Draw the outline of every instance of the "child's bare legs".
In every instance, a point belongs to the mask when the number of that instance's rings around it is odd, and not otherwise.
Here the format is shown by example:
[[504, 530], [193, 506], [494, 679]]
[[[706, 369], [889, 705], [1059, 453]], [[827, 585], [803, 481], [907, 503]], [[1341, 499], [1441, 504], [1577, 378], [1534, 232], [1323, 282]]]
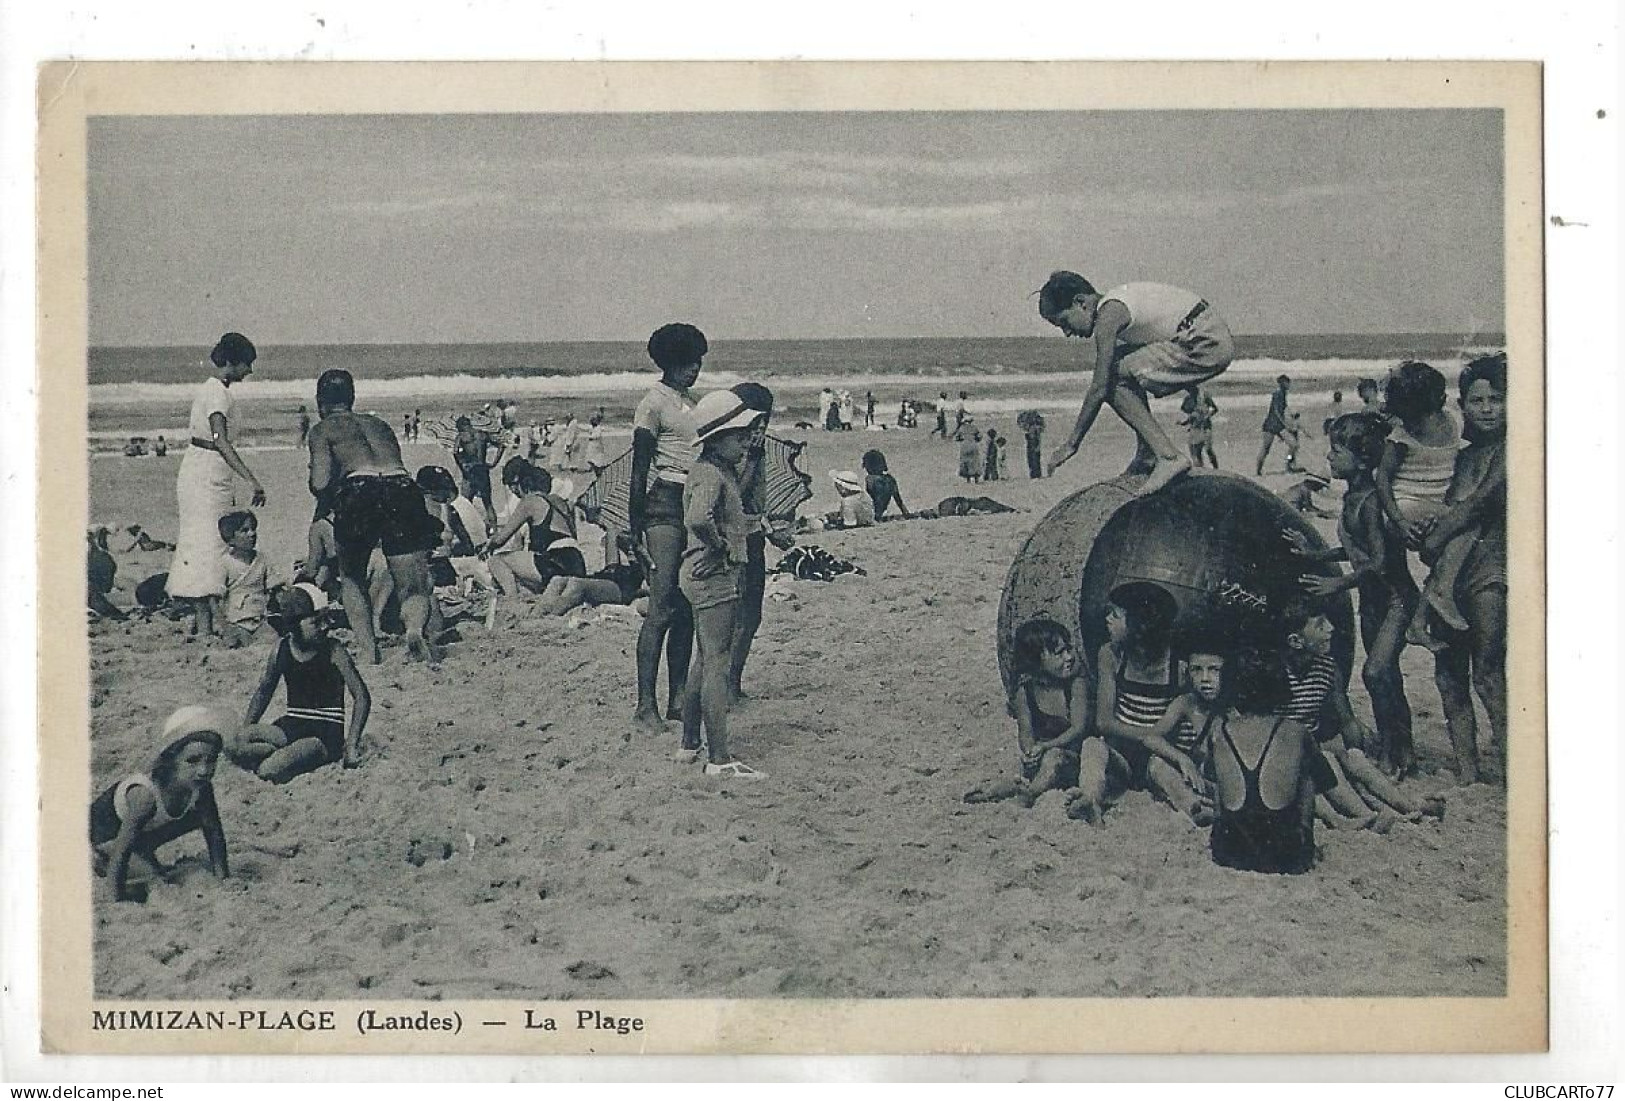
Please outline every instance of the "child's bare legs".
[[1219, 469], [1219, 464], [1211, 442], [1205, 444], [1205, 450], [1209, 464], [1215, 470]]
[[742, 685], [743, 671], [762, 620], [765, 591], [765, 547], [757, 545], [753, 536], [742, 577], [731, 646], [728, 680], [731, 697], [736, 701], [744, 696]]
[[663, 729], [663, 721], [656, 700], [660, 660], [663, 647], [667, 661], [668, 681], [668, 714], [675, 710], [683, 698], [692, 648], [692, 614], [678, 587], [678, 570], [686, 539], [684, 530], [677, 525], [662, 524], [649, 527], [645, 535], [653, 566], [649, 572], [649, 613], [640, 630], [637, 646], [638, 700], [633, 722], [652, 731]]
[[1179, 770], [1162, 758], [1153, 756], [1147, 765], [1146, 778], [1152, 793], [1200, 825], [1211, 824], [1211, 811], [1198, 794], [1186, 781]]
[[1068, 802], [1067, 813], [1069, 818], [1080, 819], [1092, 824], [1100, 824], [1103, 818], [1108, 786], [1107, 773], [1110, 754], [1109, 748], [1102, 737], [1087, 737], [1079, 748], [1079, 773], [1078, 790]]
[[1139, 440], [1157, 456], [1157, 463], [1137, 493], [1142, 496], [1153, 494], [1168, 485], [1172, 480], [1192, 469], [1189, 459], [1181, 454], [1165, 433], [1151, 412], [1145, 393], [1133, 379], [1123, 375], [1116, 380], [1108, 399], [1109, 404], [1135, 433]]
[[1400, 655], [1406, 643], [1405, 634], [1415, 610], [1415, 601], [1395, 596], [1381, 613], [1381, 619], [1367, 645], [1367, 653], [1362, 675], [1370, 697], [1377, 728], [1384, 744], [1384, 763], [1395, 775], [1404, 776], [1413, 766], [1412, 716], [1399, 663]]
[[1506, 593], [1493, 586], [1471, 593], [1464, 604], [1470, 626], [1469, 641], [1471, 648], [1471, 676], [1474, 689], [1485, 709], [1494, 742], [1494, 759], [1498, 773], [1497, 779], [1505, 783], [1507, 755], [1507, 711], [1505, 678], [1506, 640]]
[[297, 776], [315, 770], [328, 762], [326, 747], [318, 738], [306, 737], [278, 750], [265, 759], [256, 771], [259, 778], [275, 783], [285, 783]]
[[287, 735], [281, 728], [273, 724], [259, 723], [244, 726], [232, 736], [226, 748], [228, 757], [244, 769], [257, 772], [260, 766], [275, 753], [287, 747]]
[[1434, 680], [1439, 692], [1455, 760], [1456, 782], [1464, 787], [1480, 781], [1477, 741], [1477, 723], [1471, 695], [1471, 653], [1469, 647], [1456, 642], [1434, 651]]
[[1358, 749], [1344, 750], [1340, 761], [1334, 762], [1334, 767], [1341, 765], [1340, 771], [1355, 790], [1378, 804], [1377, 811], [1387, 807], [1413, 821], [1426, 816], [1442, 816], [1445, 802], [1441, 796], [1429, 796], [1419, 802], [1410, 798], [1368, 758]]
[[1276, 434], [1265, 430], [1262, 434], [1261, 444], [1255, 464], [1255, 471], [1257, 475], [1262, 476], [1265, 461], [1268, 457], [1276, 439]]
[[[395, 585], [386, 561], [381, 554], [375, 551], [373, 560], [369, 561], [367, 581], [370, 605], [373, 613], [373, 624], [375, 637], [382, 634], [380, 623], [386, 604], [395, 591]], [[404, 622], [405, 616], [403, 608], [402, 616]]]
[[1457, 536], [1449, 541], [1442, 550], [1429, 575], [1424, 590], [1425, 602], [1446, 625], [1457, 631], [1468, 630], [1468, 622], [1455, 600], [1455, 588], [1461, 570], [1473, 548], [1479, 533], [1474, 530]]
[[191, 599], [192, 617], [189, 634], [194, 635], [211, 635], [216, 633], [215, 616], [217, 598], [208, 596]]
[[682, 748], [690, 750], [700, 749], [702, 723], [704, 730], [704, 741], [711, 763], [722, 764], [731, 761], [727, 739], [727, 718], [730, 699], [727, 680], [736, 606], [736, 601], [730, 600], [718, 605], [693, 611], [697, 646], [698, 672], [690, 670], [682, 712], [683, 729]]
[[392, 579], [405, 629], [409, 660], [423, 660], [434, 666], [443, 656], [438, 647], [428, 639], [427, 632], [434, 600], [427, 550], [386, 557], [388, 573]]
[[583, 579], [578, 579], [560, 575], [549, 580], [536, 605], [536, 610], [543, 615], [564, 615], [579, 604], [579, 593], [572, 591], [572, 583]]

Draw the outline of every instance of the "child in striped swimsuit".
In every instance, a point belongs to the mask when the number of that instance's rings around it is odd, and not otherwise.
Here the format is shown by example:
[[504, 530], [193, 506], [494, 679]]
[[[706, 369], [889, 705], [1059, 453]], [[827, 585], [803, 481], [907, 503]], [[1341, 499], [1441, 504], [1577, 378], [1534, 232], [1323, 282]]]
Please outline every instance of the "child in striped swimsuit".
[[[358, 766], [361, 739], [370, 711], [370, 694], [346, 648], [328, 636], [322, 614], [328, 608], [325, 596], [313, 585], [301, 583], [287, 592], [279, 605], [277, 627], [282, 632], [247, 708], [243, 729], [234, 741], [231, 756], [238, 764], [277, 784], [329, 764], [342, 762], [345, 769]], [[279, 682], [286, 684], [287, 712], [272, 724], [260, 724]], [[347, 690], [354, 701], [347, 732], [345, 727], [344, 698]]]
[[1108, 640], [1098, 651], [1095, 671], [1097, 687], [1094, 726], [1110, 750], [1105, 778], [1080, 776], [1080, 794], [1068, 807], [1069, 816], [1095, 822], [1103, 812], [1104, 794], [1114, 787], [1148, 790], [1194, 818], [1200, 811], [1200, 773], [1195, 761], [1155, 731], [1174, 701], [1185, 693], [1185, 674], [1171, 647], [1171, 634], [1178, 608], [1171, 594], [1154, 583], [1135, 581], [1112, 589], [1106, 613]]

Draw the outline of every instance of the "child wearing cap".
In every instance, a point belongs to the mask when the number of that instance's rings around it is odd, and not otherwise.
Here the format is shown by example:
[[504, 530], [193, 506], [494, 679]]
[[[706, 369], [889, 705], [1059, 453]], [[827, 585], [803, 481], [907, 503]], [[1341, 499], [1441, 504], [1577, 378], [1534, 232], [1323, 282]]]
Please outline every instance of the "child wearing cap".
[[854, 472], [843, 470], [830, 470], [829, 476], [837, 491], [840, 501], [839, 512], [830, 517], [831, 521], [839, 520], [838, 526], [844, 528], [867, 527], [876, 525], [876, 515], [873, 501], [866, 491], [865, 481]]
[[676, 758], [685, 762], [699, 760], [703, 727], [708, 758], [704, 773], [720, 778], [759, 779], [764, 775], [730, 756], [727, 735], [727, 719], [730, 701], [728, 681], [734, 625], [741, 576], [746, 562], [748, 525], [736, 473], [745, 454], [750, 430], [763, 415], [730, 391], [718, 391], [703, 396], [693, 410], [700, 455], [688, 473], [683, 494], [683, 519], [688, 542], [679, 570], [679, 586], [694, 614], [698, 670], [690, 669], [683, 705], [683, 741]]
[[105, 789], [90, 807], [89, 826], [96, 874], [109, 876], [116, 901], [146, 901], [146, 884], [130, 884], [128, 875], [131, 856], [140, 856], [156, 876], [163, 877], [168, 871], [155, 855], [158, 847], [193, 832], [201, 832], [206, 843], [210, 869], [217, 878], [229, 877], [226, 845], [211, 780], [223, 745], [221, 731], [230, 726], [225, 717], [206, 707], [195, 705], [180, 708], [169, 717], [161, 730], [161, 746], [147, 771], [132, 774]]
[[[370, 711], [370, 693], [346, 647], [328, 636], [323, 614], [328, 606], [324, 593], [311, 584], [298, 584], [285, 592], [279, 604], [277, 628], [284, 633], [273, 649], [259, 683], [249, 701], [242, 728], [235, 739], [231, 755], [237, 763], [271, 782], [282, 783], [327, 764], [341, 762], [346, 769], [359, 765], [361, 739]], [[287, 713], [271, 724], [260, 723], [280, 682], [287, 685]], [[353, 702], [347, 733], [343, 701], [347, 690]]]

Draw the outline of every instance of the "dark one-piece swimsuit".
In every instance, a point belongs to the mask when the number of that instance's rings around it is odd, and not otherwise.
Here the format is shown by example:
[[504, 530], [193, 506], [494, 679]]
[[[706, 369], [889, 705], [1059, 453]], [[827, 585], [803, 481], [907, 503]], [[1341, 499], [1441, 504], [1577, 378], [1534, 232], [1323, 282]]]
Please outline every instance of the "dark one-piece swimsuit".
[[[1031, 722], [1034, 739], [1038, 741], [1052, 740], [1067, 730], [1071, 726], [1072, 682], [1068, 680], [1063, 688], [1067, 710], [1066, 716], [1049, 715], [1038, 707], [1032, 682], [1028, 681], [1024, 688], [1025, 700]], [[1060, 747], [1062, 766], [1060, 780], [1063, 787], [1075, 787], [1078, 781], [1079, 755], [1075, 747]], [[1039, 766], [1037, 761], [1029, 763], [1024, 760], [1022, 766], [1023, 779], [1030, 780], [1035, 779]]]
[[1308, 871], [1313, 861], [1314, 851], [1312, 834], [1302, 815], [1298, 795], [1285, 807], [1277, 809], [1267, 806], [1261, 794], [1260, 775], [1284, 718], [1277, 718], [1254, 767], [1248, 768], [1229, 733], [1227, 720], [1221, 720], [1220, 733], [1243, 777], [1245, 794], [1242, 806], [1234, 811], [1220, 803], [1210, 838], [1211, 855], [1215, 863], [1237, 869], [1271, 873], [1300, 874]]

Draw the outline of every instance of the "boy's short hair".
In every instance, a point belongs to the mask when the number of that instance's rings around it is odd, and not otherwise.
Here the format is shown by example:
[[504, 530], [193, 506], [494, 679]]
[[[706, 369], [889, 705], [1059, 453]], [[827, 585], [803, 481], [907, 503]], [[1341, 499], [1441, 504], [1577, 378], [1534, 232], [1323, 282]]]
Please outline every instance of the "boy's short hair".
[[1071, 306], [1079, 296], [1099, 293], [1085, 277], [1065, 269], [1052, 272], [1039, 292], [1039, 311], [1042, 316], [1055, 316]]
[[257, 351], [251, 341], [244, 335], [234, 332], [228, 332], [221, 337], [210, 353], [210, 360], [217, 368], [232, 365], [252, 364], [257, 357]]
[[731, 390], [748, 409], [771, 415], [774, 409], [774, 395], [768, 387], [754, 382], [743, 382], [732, 386]]
[[1464, 401], [1470, 388], [1475, 381], [1487, 380], [1498, 393], [1506, 394], [1508, 386], [1507, 377], [1507, 356], [1504, 351], [1474, 358], [1465, 365], [1458, 379], [1459, 398]]
[[1386, 389], [1386, 407], [1389, 413], [1403, 421], [1442, 410], [1445, 402], [1446, 380], [1437, 369], [1422, 361], [1406, 360], [1392, 370]]
[[1285, 374], [1280, 374], [1276, 380], [1278, 386], [1285, 386], [1290, 385], [1291, 377]]
[[1048, 617], [1038, 617], [1023, 623], [1016, 629], [1012, 643], [1011, 658], [1011, 668], [1017, 675], [1031, 675], [1037, 671], [1043, 654], [1073, 646], [1069, 631], [1062, 624]]
[[1343, 397], [1343, 392], [1339, 389], [1334, 389], [1332, 396], [1334, 401], [1341, 401]]
[[1279, 606], [1276, 617], [1283, 637], [1301, 632], [1309, 620], [1328, 615], [1323, 603], [1303, 597], [1295, 597], [1286, 601]]
[[1358, 381], [1356, 389], [1358, 395], [1364, 396], [1367, 393], [1376, 393], [1380, 388], [1378, 381], [1372, 378], [1362, 378]]
[[455, 427], [460, 428], [467, 426], [471, 426], [472, 422], [470, 417], [466, 415], [459, 415], [455, 421]]
[[865, 452], [861, 459], [861, 465], [865, 472], [872, 475], [888, 473], [888, 466], [885, 454], [877, 449], [872, 449]]
[[318, 406], [343, 408], [348, 409], [354, 405], [355, 393], [353, 376], [345, 369], [333, 368], [325, 371], [318, 377], [316, 389], [316, 399]]
[[1178, 632], [1174, 639], [1174, 650], [1187, 658], [1197, 654], [1214, 655], [1227, 660], [1236, 647], [1233, 634], [1225, 631], [1216, 622], [1197, 622], [1188, 628]]
[[1256, 646], [1247, 646], [1238, 650], [1227, 663], [1224, 691], [1226, 702], [1242, 714], [1267, 715], [1277, 713], [1289, 703], [1291, 694], [1283, 655], [1278, 650]]
[[525, 469], [533, 467], [529, 460], [522, 456], [512, 456], [502, 464], [500, 480], [504, 486], [518, 481]]
[[220, 536], [223, 542], [228, 542], [246, 527], [257, 527], [257, 518], [253, 512], [246, 510], [235, 510], [226, 513], [218, 518], [217, 525]]
[[699, 362], [708, 351], [708, 344], [704, 335], [697, 327], [686, 323], [672, 323], [659, 327], [650, 337], [647, 346], [647, 352], [653, 362], [664, 372]]
[[1357, 412], [1343, 415], [1333, 421], [1328, 432], [1328, 439], [1330, 443], [1345, 447], [1355, 455], [1366, 469], [1374, 470], [1381, 459], [1383, 448], [1392, 428], [1390, 422], [1382, 415], [1370, 412]]

